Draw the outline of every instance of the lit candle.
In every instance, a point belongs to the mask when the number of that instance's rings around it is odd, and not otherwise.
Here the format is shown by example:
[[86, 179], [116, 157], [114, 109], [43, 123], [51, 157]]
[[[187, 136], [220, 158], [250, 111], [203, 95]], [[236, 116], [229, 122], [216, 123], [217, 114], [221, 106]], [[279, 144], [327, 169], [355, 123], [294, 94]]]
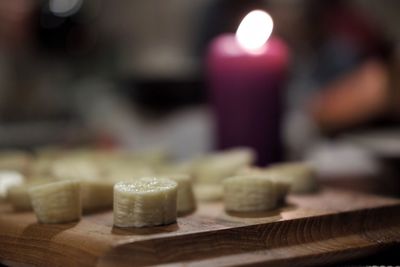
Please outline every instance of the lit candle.
[[237, 30], [236, 34], [226, 34], [218, 37], [211, 43], [207, 60], [207, 73], [210, 90], [210, 99], [216, 116], [217, 144], [220, 149], [238, 146], [248, 146], [254, 148], [258, 154], [258, 164], [263, 165], [281, 160], [282, 156], [281, 127], [282, 88], [284, 84], [288, 62], [288, 50], [286, 44], [279, 38], [271, 35], [273, 27], [273, 19], [265, 12], [258, 9], [249, 13], [242, 21]]

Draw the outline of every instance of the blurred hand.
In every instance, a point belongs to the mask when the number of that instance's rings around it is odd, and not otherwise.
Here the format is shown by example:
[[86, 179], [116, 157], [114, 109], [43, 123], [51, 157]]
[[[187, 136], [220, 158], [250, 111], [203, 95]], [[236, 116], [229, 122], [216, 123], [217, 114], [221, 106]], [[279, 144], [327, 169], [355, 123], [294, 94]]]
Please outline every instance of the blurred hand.
[[337, 130], [358, 125], [363, 123], [379, 115], [387, 109], [388, 98], [389, 78], [388, 72], [386, 67], [382, 62], [371, 60], [362, 65], [357, 69], [344, 77], [335, 81], [322, 90], [322, 93], [313, 99], [311, 104], [312, 116], [321, 128], [327, 130]]

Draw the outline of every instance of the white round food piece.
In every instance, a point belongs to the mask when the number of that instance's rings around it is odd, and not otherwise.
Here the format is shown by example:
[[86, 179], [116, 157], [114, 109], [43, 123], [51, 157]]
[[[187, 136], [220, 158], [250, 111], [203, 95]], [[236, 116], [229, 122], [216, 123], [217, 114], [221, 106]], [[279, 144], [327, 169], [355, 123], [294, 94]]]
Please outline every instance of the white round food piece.
[[132, 181], [120, 182], [114, 185], [114, 225], [118, 227], [139, 227], [163, 225], [172, 223], [176, 221], [177, 213], [177, 191], [178, 185], [175, 181], [166, 178], [144, 177]]

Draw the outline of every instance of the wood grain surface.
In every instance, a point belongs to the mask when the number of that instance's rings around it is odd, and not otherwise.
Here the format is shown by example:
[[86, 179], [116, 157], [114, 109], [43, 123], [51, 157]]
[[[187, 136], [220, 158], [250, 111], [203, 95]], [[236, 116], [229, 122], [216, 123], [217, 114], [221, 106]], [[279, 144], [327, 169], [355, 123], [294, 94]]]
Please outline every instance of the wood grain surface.
[[0, 204], [0, 260], [3, 264], [21, 266], [132, 266], [165, 265], [206, 266], [276, 266], [319, 265], [357, 258], [394, 244], [400, 242], [400, 200], [327, 189], [316, 194], [305, 196], [290, 196], [285, 206], [277, 210], [264, 213], [245, 214], [224, 212], [222, 203], [212, 203], [200, 204], [198, 210], [193, 214], [179, 218], [176, 224], [154, 228], [122, 229], [113, 227], [111, 211], [84, 216], [81, 221], [76, 223], [46, 225], [37, 223], [35, 216], [32, 212], [15, 213], [8, 204]]

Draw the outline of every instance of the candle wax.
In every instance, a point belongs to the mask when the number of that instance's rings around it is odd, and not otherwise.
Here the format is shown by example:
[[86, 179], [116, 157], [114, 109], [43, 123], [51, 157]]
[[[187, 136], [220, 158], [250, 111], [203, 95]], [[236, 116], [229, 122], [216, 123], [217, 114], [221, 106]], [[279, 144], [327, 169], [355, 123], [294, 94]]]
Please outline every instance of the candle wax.
[[207, 75], [209, 86], [209, 94], [216, 120], [217, 148], [224, 149], [239, 146], [248, 146], [254, 148], [258, 154], [258, 164], [263, 165], [282, 160], [282, 148], [281, 129], [283, 90], [288, 62], [288, 49], [284, 42], [277, 37], [272, 36], [258, 51], [249, 51], [240, 46], [234, 34], [227, 34], [216, 38], [211, 44], [207, 59]]

